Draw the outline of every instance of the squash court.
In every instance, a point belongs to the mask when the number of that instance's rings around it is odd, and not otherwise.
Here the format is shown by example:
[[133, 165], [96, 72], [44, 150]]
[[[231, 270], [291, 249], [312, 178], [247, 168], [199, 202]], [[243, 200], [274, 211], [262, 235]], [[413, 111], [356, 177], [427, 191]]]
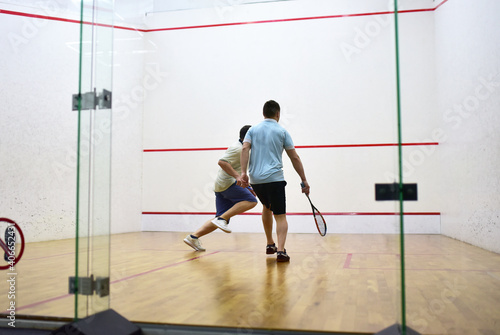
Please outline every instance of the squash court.
[[[253, 334], [257, 335], [358, 334], [445, 335], [500, 335], [500, 148], [500, 20], [500, 0], [427, 0], [0, 0], [0, 47], [3, 53], [0, 79], [0, 335], [20, 335], [24, 326], [40, 334], [84, 323], [96, 330], [122, 321], [151, 335]], [[247, 180], [263, 192], [270, 190], [256, 185], [280, 183], [279, 201], [286, 199], [288, 230], [285, 246], [274, 235], [279, 254], [267, 255], [261, 203], [230, 219], [231, 234], [217, 230], [200, 238], [206, 251], [195, 251], [182, 242], [216, 214], [216, 194], [230, 189], [249, 194]], [[325, 217], [329, 229], [324, 237], [318, 234], [304, 190], [310, 188], [310, 199]], [[276, 146], [256, 144], [269, 134], [258, 127], [267, 121], [284, 134]], [[265, 106], [272, 101], [279, 104], [278, 114], [266, 115]], [[247, 174], [234, 168], [249, 158]], [[255, 156], [276, 163], [271, 170]], [[118, 316], [112, 323], [100, 316]], [[237, 137], [246, 126], [249, 136]], [[223, 169], [230, 178], [219, 178]]]

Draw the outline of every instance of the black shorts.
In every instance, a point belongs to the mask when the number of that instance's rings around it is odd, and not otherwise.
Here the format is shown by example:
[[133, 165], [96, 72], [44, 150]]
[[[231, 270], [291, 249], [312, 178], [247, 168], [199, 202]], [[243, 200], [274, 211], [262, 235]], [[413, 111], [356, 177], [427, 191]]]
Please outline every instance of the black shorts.
[[262, 184], [253, 184], [251, 185], [253, 189], [257, 195], [260, 201], [264, 206], [272, 211], [274, 215], [286, 214], [286, 200], [285, 191], [286, 181], [281, 181], [279, 182], [274, 182]]

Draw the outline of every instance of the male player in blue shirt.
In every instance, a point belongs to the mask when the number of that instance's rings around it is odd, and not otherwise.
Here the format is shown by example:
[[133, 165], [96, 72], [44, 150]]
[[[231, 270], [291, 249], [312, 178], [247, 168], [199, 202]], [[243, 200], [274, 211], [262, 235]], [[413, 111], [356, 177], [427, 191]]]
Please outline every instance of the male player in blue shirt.
[[[266, 253], [270, 254], [277, 253], [277, 262], [288, 262], [291, 258], [286, 254], [285, 245], [288, 228], [286, 217], [286, 203], [285, 190], [286, 182], [284, 178], [282, 159], [283, 149], [287, 153], [295, 170], [298, 174], [304, 186], [302, 192], [308, 194], [310, 189], [301, 160], [296, 151], [290, 135], [278, 122], [280, 118], [280, 105], [271, 99], [264, 104], [263, 111], [264, 120], [258, 124], [250, 128], [243, 141], [241, 156], [241, 179], [237, 179], [238, 185], [244, 187], [250, 184], [263, 205], [262, 220], [267, 240]], [[273, 214], [276, 221], [276, 230], [278, 242], [278, 246], [275, 245], [272, 234], [273, 224]]]

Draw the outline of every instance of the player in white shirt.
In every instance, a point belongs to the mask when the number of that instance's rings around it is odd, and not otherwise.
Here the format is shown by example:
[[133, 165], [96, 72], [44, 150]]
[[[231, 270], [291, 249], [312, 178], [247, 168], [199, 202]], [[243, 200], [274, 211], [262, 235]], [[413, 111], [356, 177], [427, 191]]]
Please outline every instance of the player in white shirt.
[[220, 168], [217, 175], [214, 188], [216, 199], [216, 217], [207, 221], [197, 230], [193, 233], [187, 236], [184, 240], [185, 243], [197, 251], [205, 251], [201, 244], [199, 238], [214, 231], [215, 229], [219, 228], [227, 233], [231, 232], [228, 224], [231, 217], [249, 210], [257, 205], [257, 199], [251, 187], [240, 187], [241, 183], [241, 167], [240, 160], [243, 140], [250, 126], [247, 125], [240, 129], [240, 139], [232, 144], [225, 152], [218, 162]]

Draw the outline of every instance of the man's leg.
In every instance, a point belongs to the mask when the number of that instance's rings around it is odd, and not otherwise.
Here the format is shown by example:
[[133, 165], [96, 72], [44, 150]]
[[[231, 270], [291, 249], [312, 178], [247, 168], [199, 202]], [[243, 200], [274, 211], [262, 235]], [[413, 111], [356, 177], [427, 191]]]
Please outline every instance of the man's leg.
[[202, 226], [195, 231], [192, 235], [198, 238], [208, 234], [212, 232], [218, 228], [216, 227], [211, 223], [212, 219], [211, 219], [207, 221], [202, 225]]
[[276, 221], [276, 228], [278, 243], [278, 251], [284, 251], [288, 228], [288, 222], [287, 224], [286, 214], [282, 214], [278, 215], [275, 215], [274, 217]]
[[[199, 238], [212, 232], [218, 228], [212, 224], [212, 218], [206, 222], [192, 234], [188, 235], [184, 240], [185, 243], [197, 251], [205, 251], [205, 248], [201, 244]], [[216, 192], [216, 208], [218, 212], [223, 210], [226, 208], [230, 208], [231, 202], [223, 198], [221, 194]]]
[[211, 222], [211, 220], [208, 220], [199, 228], [192, 234], [191, 234], [185, 237], [183, 241], [192, 248], [197, 251], [204, 251], [206, 250], [202, 245], [199, 239], [199, 237], [201, 237], [217, 229]]
[[232, 206], [232, 207], [221, 215], [218, 217], [225, 219], [227, 222], [232, 217], [247, 211], [251, 209], [257, 205], [257, 202], [245, 201], [240, 201]]
[[231, 233], [231, 229], [228, 228], [229, 219], [234, 216], [242, 213], [254, 207], [258, 202], [243, 200], [236, 203], [230, 208], [222, 214], [217, 217], [210, 222], [223, 231], [227, 233]]
[[[241, 201], [232, 206], [232, 207], [219, 217], [221, 217], [228, 221], [231, 217], [244, 212], [256, 206], [257, 202]], [[212, 232], [218, 228], [212, 223], [213, 219], [210, 219], [204, 223], [201, 227], [192, 234], [191, 235], [197, 238], [199, 238]], [[201, 244], [196, 246], [197, 248], [201, 248]]]
[[267, 245], [273, 245], [274, 241], [272, 233], [273, 227], [273, 216], [272, 211], [264, 206], [263, 207], [262, 216], [262, 220], [265, 233], [267, 241]]

